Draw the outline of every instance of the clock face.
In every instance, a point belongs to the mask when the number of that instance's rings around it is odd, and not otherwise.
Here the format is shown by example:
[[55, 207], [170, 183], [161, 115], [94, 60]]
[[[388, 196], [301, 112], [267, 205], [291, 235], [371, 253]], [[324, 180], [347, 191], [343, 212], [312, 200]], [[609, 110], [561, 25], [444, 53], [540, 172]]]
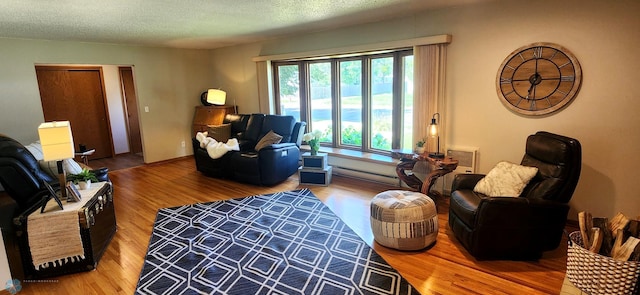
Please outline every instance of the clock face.
[[569, 103], [576, 95], [580, 87], [582, 76], [581, 68], [576, 58], [568, 51], [562, 47], [551, 43], [535, 43], [517, 49], [507, 57], [500, 67], [496, 81], [497, 92], [503, 104], [515, 112], [526, 115], [543, 115], [557, 111]]

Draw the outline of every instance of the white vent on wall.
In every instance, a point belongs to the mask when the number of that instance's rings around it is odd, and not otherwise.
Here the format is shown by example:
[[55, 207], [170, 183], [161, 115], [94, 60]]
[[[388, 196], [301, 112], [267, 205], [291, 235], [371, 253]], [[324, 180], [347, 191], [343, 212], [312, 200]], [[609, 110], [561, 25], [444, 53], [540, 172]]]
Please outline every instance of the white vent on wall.
[[458, 168], [451, 173], [447, 174], [444, 178], [444, 187], [443, 191], [447, 194], [449, 194], [451, 189], [451, 184], [456, 174], [465, 173], [467, 174], [476, 173], [476, 162], [478, 151], [478, 147], [453, 147], [447, 149], [446, 154], [447, 157], [451, 157], [459, 161]]

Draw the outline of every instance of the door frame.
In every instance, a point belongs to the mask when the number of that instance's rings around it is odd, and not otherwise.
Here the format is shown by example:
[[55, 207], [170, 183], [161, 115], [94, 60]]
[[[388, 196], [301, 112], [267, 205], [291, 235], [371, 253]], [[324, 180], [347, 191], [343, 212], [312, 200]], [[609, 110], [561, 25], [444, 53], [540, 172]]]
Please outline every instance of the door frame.
[[[129, 153], [134, 154], [133, 146], [135, 146], [131, 143], [135, 140], [139, 140], [140, 149], [141, 149], [140, 153], [144, 156], [144, 146], [142, 140], [142, 129], [140, 125], [140, 110], [137, 97], [137, 88], [135, 85], [135, 75], [133, 66], [118, 66], [118, 71], [120, 80], [120, 84], [122, 103], [124, 112], [125, 122], [127, 130], [127, 135], [129, 146]], [[122, 73], [123, 70], [127, 70], [131, 71], [131, 81], [133, 89], [134, 96], [134, 100], [132, 103], [136, 106], [135, 112], [131, 112], [129, 108], [129, 103], [131, 98], [127, 96], [125, 86], [125, 84]], [[131, 131], [132, 127], [130, 117], [135, 116], [138, 123], [134, 128], [138, 128], [137, 132], [140, 138], [134, 139]]]
[[[77, 70], [97, 70], [100, 78], [102, 97], [102, 102], [105, 112], [105, 118], [107, 126], [108, 144], [110, 148], [110, 159], [115, 155], [115, 150], [113, 142], [113, 137], [108, 104], [104, 78], [103, 67], [100, 65], [70, 65], [48, 64], [34, 64], [34, 70], [37, 71], [38, 69], [53, 70], [59, 71], [62, 70], [70, 71]], [[40, 94], [40, 99], [42, 104], [42, 94]], [[42, 111], [44, 119], [44, 106]], [[36, 79], [37, 81], [37, 74]]]

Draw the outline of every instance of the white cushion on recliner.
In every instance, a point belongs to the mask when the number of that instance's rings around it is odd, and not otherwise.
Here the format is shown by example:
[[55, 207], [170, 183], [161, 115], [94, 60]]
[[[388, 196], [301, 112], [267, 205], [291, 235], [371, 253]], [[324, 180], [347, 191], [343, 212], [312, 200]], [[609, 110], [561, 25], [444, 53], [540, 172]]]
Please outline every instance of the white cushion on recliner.
[[81, 172], [83, 168], [74, 160], [72, 159], [64, 159], [63, 162], [63, 167], [67, 174], [77, 174]]
[[42, 147], [39, 140], [35, 142], [28, 145], [24, 146], [36, 159], [37, 160], [43, 160], [44, 158], [42, 150]]
[[498, 163], [487, 175], [478, 182], [474, 188], [474, 192], [481, 193], [493, 197], [518, 197], [532, 178], [537, 174], [539, 168], [524, 166], [504, 161]]
[[[41, 168], [46, 172], [55, 178], [56, 178], [58, 174], [57, 169], [57, 161], [44, 161], [44, 156], [42, 151], [42, 147], [40, 141], [35, 142], [30, 144], [25, 146], [25, 147], [38, 161]], [[82, 167], [76, 162], [72, 159], [63, 159], [63, 168], [66, 173], [71, 174], [77, 174], [82, 171]]]

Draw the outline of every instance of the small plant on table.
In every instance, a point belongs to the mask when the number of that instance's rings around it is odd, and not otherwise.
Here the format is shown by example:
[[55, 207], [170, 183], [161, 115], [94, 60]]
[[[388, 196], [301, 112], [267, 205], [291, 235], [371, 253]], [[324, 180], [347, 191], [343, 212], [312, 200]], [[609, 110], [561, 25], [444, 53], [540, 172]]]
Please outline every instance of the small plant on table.
[[78, 184], [80, 187], [80, 189], [85, 189], [89, 188], [92, 181], [94, 182], [98, 182], [98, 180], [94, 172], [88, 169], [84, 168], [83, 167], [82, 171], [76, 174], [71, 174], [67, 176], [67, 181], [71, 181], [75, 184]]

